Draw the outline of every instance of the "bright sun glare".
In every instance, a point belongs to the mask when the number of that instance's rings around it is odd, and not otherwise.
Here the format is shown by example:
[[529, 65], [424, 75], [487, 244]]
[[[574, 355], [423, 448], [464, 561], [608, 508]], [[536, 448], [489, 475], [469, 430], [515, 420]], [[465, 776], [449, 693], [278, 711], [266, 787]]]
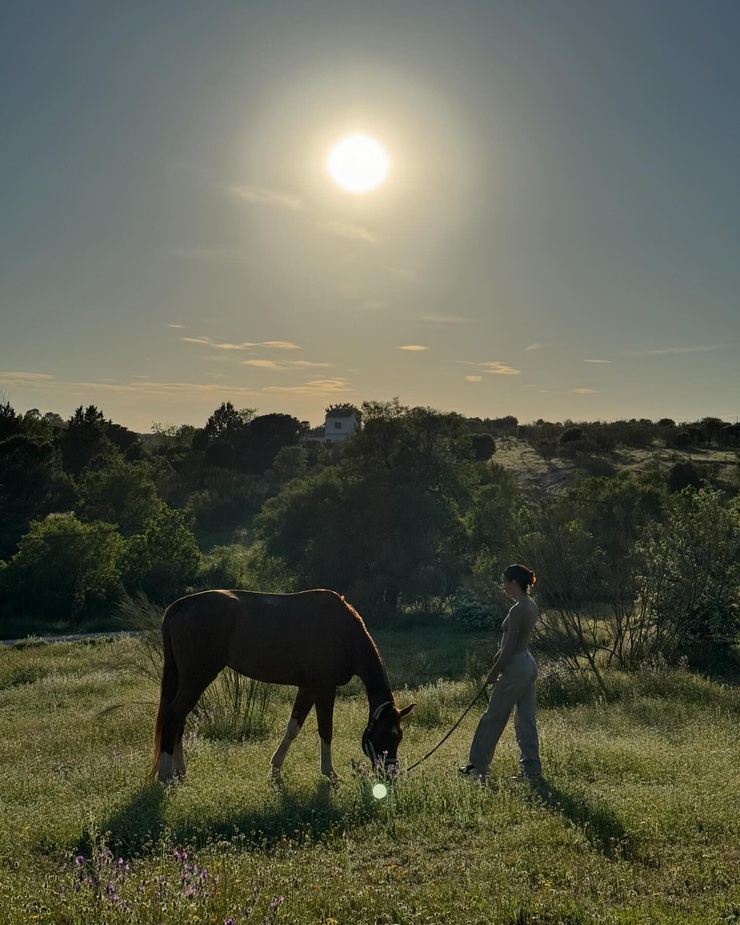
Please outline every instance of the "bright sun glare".
[[343, 138], [335, 144], [329, 153], [326, 164], [327, 170], [335, 182], [344, 189], [354, 193], [368, 192], [383, 183], [387, 176], [390, 166], [389, 158], [382, 146], [372, 137], [358, 134]]

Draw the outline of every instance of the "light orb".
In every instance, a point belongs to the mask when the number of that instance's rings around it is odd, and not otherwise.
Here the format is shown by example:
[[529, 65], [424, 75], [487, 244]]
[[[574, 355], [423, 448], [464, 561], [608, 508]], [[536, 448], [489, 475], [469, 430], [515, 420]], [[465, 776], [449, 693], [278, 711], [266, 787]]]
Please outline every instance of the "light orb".
[[376, 783], [373, 787], [372, 792], [374, 799], [381, 800], [387, 796], [387, 787], [382, 783]]

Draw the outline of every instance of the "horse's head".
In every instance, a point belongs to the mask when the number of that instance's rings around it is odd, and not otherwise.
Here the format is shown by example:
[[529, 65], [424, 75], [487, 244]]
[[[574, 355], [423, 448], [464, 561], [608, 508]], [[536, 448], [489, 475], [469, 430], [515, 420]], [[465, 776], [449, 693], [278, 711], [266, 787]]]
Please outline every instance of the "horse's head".
[[399, 710], [392, 701], [387, 701], [377, 707], [371, 716], [362, 737], [362, 750], [376, 768], [379, 764], [384, 769], [389, 771], [396, 770], [398, 765], [397, 751], [403, 736], [400, 719], [413, 709], [414, 704], [407, 706], [403, 710]]

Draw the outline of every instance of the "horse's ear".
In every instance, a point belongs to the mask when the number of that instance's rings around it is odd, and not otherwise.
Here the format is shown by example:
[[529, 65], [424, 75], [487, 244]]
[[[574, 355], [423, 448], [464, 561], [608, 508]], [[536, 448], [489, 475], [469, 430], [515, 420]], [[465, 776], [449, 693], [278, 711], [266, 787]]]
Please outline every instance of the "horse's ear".
[[399, 716], [402, 717], [408, 715], [413, 709], [415, 707], [415, 703], [413, 703], [399, 711]]

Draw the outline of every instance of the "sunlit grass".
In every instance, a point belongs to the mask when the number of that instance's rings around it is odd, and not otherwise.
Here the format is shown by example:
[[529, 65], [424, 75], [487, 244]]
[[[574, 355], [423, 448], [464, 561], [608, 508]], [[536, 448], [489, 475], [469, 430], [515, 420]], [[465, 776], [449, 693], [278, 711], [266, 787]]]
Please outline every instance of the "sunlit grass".
[[[706, 923], [740, 919], [740, 799], [736, 782], [740, 693], [683, 671], [647, 671], [635, 676], [609, 675], [609, 701], [589, 691], [544, 690], [540, 719], [545, 782], [535, 789], [509, 780], [517, 769], [517, 752], [511, 729], [503, 737], [487, 787], [456, 778], [455, 768], [465, 760], [482, 701], [430, 759], [389, 786], [387, 797], [376, 800], [359, 745], [368, 705], [360, 688], [352, 687], [337, 701], [334, 752], [343, 781], [336, 789], [321, 778], [315, 720], [311, 716], [288, 756], [281, 786], [267, 780], [269, 757], [289, 715], [292, 691], [278, 688], [268, 710], [267, 740], [216, 741], [195, 728], [187, 735], [187, 782], [166, 788], [146, 783], [157, 687], [131, 667], [139, 656], [135, 639], [92, 645], [69, 644], [0, 651], [0, 922], [21, 923], [215, 922], [370, 923]], [[477, 693], [479, 678], [450, 678], [441, 644], [422, 681], [398, 697], [418, 704], [405, 727], [401, 762], [406, 768], [438, 742]], [[397, 688], [404, 677], [400, 635], [388, 659]]]

